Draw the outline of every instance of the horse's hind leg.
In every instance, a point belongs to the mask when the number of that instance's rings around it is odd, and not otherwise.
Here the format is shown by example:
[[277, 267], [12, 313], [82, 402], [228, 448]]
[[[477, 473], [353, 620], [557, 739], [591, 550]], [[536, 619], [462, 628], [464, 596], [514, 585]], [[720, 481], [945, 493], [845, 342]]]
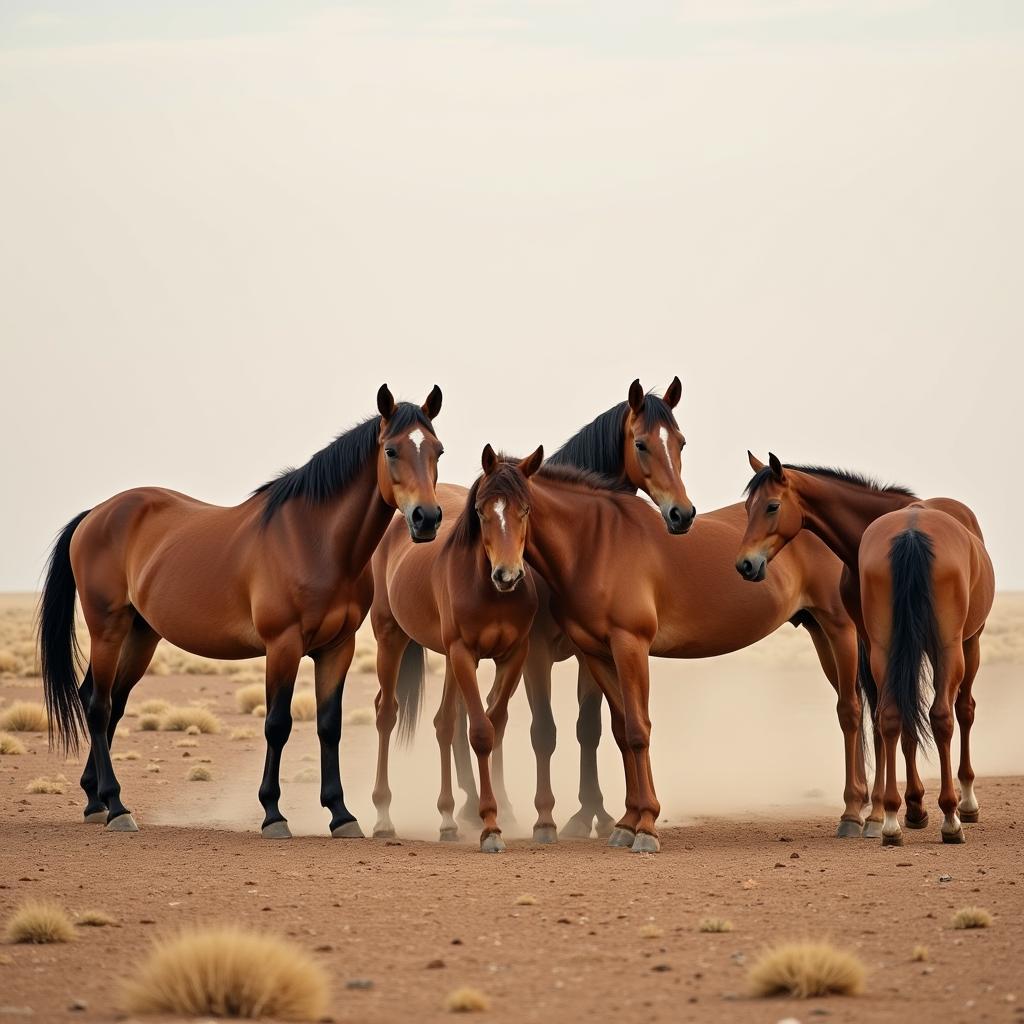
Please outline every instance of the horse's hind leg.
[[388, 838], [396, 836], [390, 813], [392, 795], [389, 784], [388, 770], [391, 735], [397, 722], [398, 713], [397, 682], [402, 658], [410, 639], [391, 618], [385, 622], [375, 623], [375, 633], [377, 637], [377, 670], [379, 690], [375, 700], [378, 737], [378, 751], [376, 777], [372, 797], [377, 813], [377, 819], [373, 832], [374, 838]]
[[450, 664], [446, 658], [446, 667], [443, 692], [439, 708], [434, 720], [435, 731], [439, 749], [441, 769], [441, 783], [437, 806], [442, 818], [440, 829], [440, 841], [456, 841], [459, 837], [458, 825], [454, 817], [455, 802], [452, 786], [452, 743], [455, 731], [457, 704], [457, 685]]
[[355, 649], [355, 637], [351, 636], [346, 641], [314, 656], [317, 709], [317, 728], [321, 759], [321, 805], [331, 812], [330, 831], [333, 838], [362, 838], [363, 834], [355, 818], [345, 804], [340, 772], [339, 753], [342, 729], [342, 701], [345, 682]]
[[504, 664], [496, 662], [495, 677], [487, 699], [488, 714], [500, 704], [505, 687], [511, 687], [505, 696], [505, 715], [492, 719], [496, 731], [493, 751], [491, 757], [492, 781], [498, 805], [498, 813], [506, 829], [515, 828], [517, 823], [510, 799], [505, 785], [503, 747], [504, 732], [507, 721], [507, 702], [511, 697], [518, 685], [519, 680], [518, 676], [513, 680], [508, 679], [507, 660]]
[[531, 643], [524, 672], [526, 694], [531, 710], [531, 742], [536, 762], [536, 776], [535, 807], [538, 815], [533, 828], [534, 841], [551, 844], [557, 839], [553, 811], [555, 800], [552, 788], [550, 766], [556, 743], [556, 727], [551, 708], [551, 657], [548, 650]]
[[472, 764], [472, 753], [469, 741], [469, 722], [467, 708], [460, 695], [456, 696], [457, 715], [453, 743], [453, 755], [457, 784], [464, 794], [466, 799], [457, 813], [458, 819], [475, 827], [478, 820], [479, 794]]
[[929, 716], [933, 735], [940, 762], [940, 784], [939, 805], [945, 815], [941, 830], [942, 840], [946, 843], [964, 843], [964, 835], [957, 809], [958, 800], [953, 782], [951, 763], [951, 745], [953, 730], [953, 700], [965, 675], [965, 658], [962, 641], [958, 640], [951, 645], [942, 648], [935, 674], [935, 695]]
[[577, 688], [578, 708], [576, 735], [580, 750], [579, 794], [580, 810], [566, 822], [561, 834], [568, 838], [588, 838], [595, 823], [597, 836], [602, 838], [610, 835], [614, 827], [614, 820], [604, 808], [598, 773], [597, 756], [602, 730], [601, 710], [603, 693], [583, 660], [579, 659]]
[[267, 643], [266, 682], [267, 714], [264, 728], [267, 747], [264, 772], [258, 796], [266, 814], [261, 829], [263, 837], [272, 839], [289, 838], [291, 834], [286, 821], [279, 808], [280, 791], [280, 768], [283, 749], [290, 735], [292, 724], [291, 704], [298, 667], [303, 653], [301, 636], [296, 628]]
[[901, 743], [906, 765], [906, 779], [905, 794], [906, 808], [904, 821], [907, 828], [922, 829], [928, 825], [928, 814], [924, 806], [925, 787], [918, 770], [916, 758], [918, 747], [917, 741], [906, 732], [901, 734]]
[[980, 661], [980, 632], [963, 643], [965, 663], [965, 673], [955, 702], [955, 712], [960, 731], [960, 760], [958, 774], [961, 792], [958, 808], [959, 816], [962, 822], [972, 823], [979, 821], [979, 806], [974, 790], [975, 774], [970, 759], [970, 733], [974, 721], [976, 703], [972, 695], [972, 688]]

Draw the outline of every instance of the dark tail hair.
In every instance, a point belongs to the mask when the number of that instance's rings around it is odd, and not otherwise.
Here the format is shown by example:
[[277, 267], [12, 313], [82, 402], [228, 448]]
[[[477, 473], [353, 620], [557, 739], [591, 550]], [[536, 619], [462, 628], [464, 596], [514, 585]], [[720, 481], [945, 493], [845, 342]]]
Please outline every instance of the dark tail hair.
[[857, 684], [862, 703], [861, 745], [866, 767], [871, 764], [873, 751], [873, 731], [878, 698], [877, 684], [871, 672], [869, 656], [864, 642], [858, 635], [858, 659]]
[[58, 535], [49, 557], [39, 613], [38, 638], [41, 671], [49, 724], [51, 747], [55, 736], [62, 753], [77, 752], [80, 731], [84, 726], [84, 715], [78, 692], [81, 654], [75, 631], [76, 585], [70, 561], [70, 543], [75, 530], [91, 510], [86, 510], [71, 520]]
[[892, 634], [886, 682], [901, 715], [902, 729], [920, 743], [929, 739], [930, 733], [926, 696], [921, 691], [926, 657], [935, 668], [941, 651], [934, 609], [932, 577], [933, 549], [931, 539], [919, 530], [911, 529], [894, 537], [889, 551], [892, 576]]
[[396, 694], [399, 705], [399, 713], [397, 738], [399, 746], [409, 746], [415, 735], [420, 716], [425, 682], [425, 648], [411, 639], [403, 654], [399, 669]]

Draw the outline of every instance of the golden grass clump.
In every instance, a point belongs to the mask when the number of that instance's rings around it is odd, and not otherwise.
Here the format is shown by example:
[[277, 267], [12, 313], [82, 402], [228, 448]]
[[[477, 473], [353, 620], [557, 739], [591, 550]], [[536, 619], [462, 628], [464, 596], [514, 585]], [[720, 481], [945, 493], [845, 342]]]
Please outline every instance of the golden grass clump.
[[161, 724], [161, 716], [153, 714], [146, 714], [139, 717], [137, 724], [138, 730], [144, 732], [155, 731], [159, 731]]
[[115, 753], [111, 754], [112, 761], [118, 762], [139, 760], [141, 756], [139, 751], [131, 750], [123, 752]]
[[0, 729], [11, 732], [48, 732], [48, 720], [46, 710], [42, 705], [26, 701], [20, 701], [13, 704], [0, 713]]
[[23, 743], [17, 738], [7, 733], [0, 733], [0, 755], [20, 755], [25, 753], [26, 749]]
[[449, 1012], [456, 1013], [485, 1012], [490, 1009], [490, 1002], [487, 996], [478, 990], [470, 987], [463, 987], [450, 992], [445, 998], [445, 1009]]
[[238, 710], [244, 714], [251, 714], [254, 708], [265, 703], [266, 695], [265, 685], [260, 683], [252, 683], [252, 684], [239, 687], [235, 692], [235, 699]]
[[639, 931], [640, 938], [650, 939], [662, 937], [664, 934], [664, 929], [652, 922], [648, 922], [640, 926]]
[[211, 770], [202, 765], [195, 765], [186, 773], [186, 781], [193, 782], [206, 782], [213, 780], [213, 774]]
[[376, 720], [376, 714], [373, 707], [361, 707], [353, 709], [345, 714], [343, 721], [345, 726], [356, 726], [373, 725]]
[[184, 729], [186, 736], [196, 736], [202, 734], [202, 729], [198, 726], [194, 724], [190, 724], [185, 730]]
[[865, 969], [857, 958], [826, 943], [799, 942], [780, 945], [768, 950], [761, 956], [750, 971], [749, 981], [752, 994], [758, 998], [783, 995], [799, 998], [811, 998], [829, 995], [858, 995], [864, 988]]
[[52, 779], [40, 776], [30, 781], [26, 789], [29, 794], [62, 795], [65, 791], [65, 784], [63, 780], [59, 779]]
[[138, 709], [140, 714], [144, 714], [161, 715], [167, 712], [171, 706], [169, 701], [162, 699], [149, 699], [140, 704]]
[[990, 927], [994, 921], [991, 915], [986, 909], [971, 906], [962, 908], [956, 911], [952, 918], [952, 924], [955, 929], [977, 929]]
[[198, 741], [190, 738], [185, 738], [175, 742], [174, 746], [177, 748], [195, 748], [199, 746]]
[[531, 894], [523, 894], [515, 898], [514, 904], [518, 906], [532, 906], [537, 904], [537, 898]]
[[917, 962], [926, 962], [929, 958], [929, 950], [927, 946], [919, 944], [914, 947], [911, 956], [912, 961]]
[[0, 651], [0, 674], [15, 674], [19, 667], [19, 660], [11, 651], [4, 649]]
[[80, 927], [97, 927], [118, 926], [118, 921], [103, 911], [91, 909], [80, 912], [76, 917], [75, 924]]
[[234, 741], [253, 739], [258, 735], [255, 729], [245, 727], [240, 728], [232, 728], [230, 735], [230, 739]]
[[253, 708], [251, 712], [252, 716], [261, 718], [265, 718], [267, 713], [266, 705], [261, 703]]
[[328, 1011], [328, 983], [325, 973], [301, 948], [273, 935], [243, 930], [233, 925], [184, 931], [157, 943], [134, 977], [124, 985], [122, 999], [124, 1009], [131, 1013], [246, 1018], [272, 1017], [285, 1020], [317, 1020]]
[[705, 933], [721, 933], [730, 932], [734, 929], [732, 922], [726, 919], [718, 917], [704, 917], [698, 923], [698, 931]]
[[308, 690], [294, 693], [290, 710], [295, 721], [306, 721], [315, 720], [317, 711], [316, 696]]
[[8, 920], [5, 931], [6, 940], [10, 943], [32, 943], [36, 944], [69, 942], [75, 938], [74, 928], [66, 912], [55, 902], [43, 900], [30, 900], [23, 903]]
[[145, 768], [146, 772], [155, 774], [160, 772], [160, 766], [156, 763], [152, 762], [147, 764]]
[[164, 714], [161, 723], [161, 728], [165, 731], [174, 731], [185, 732], [192, 726], [196, 727], [200, 733], [217, 734], [221, 728], [221, 723], [213, 713], [203, 707], [173, 707]]

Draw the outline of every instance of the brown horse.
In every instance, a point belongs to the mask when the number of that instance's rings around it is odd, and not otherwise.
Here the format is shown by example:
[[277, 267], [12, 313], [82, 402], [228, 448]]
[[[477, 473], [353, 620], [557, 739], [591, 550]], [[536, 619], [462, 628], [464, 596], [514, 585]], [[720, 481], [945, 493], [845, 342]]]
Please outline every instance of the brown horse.
[[[40, 646], [42, 671], [51, 727], [65, 748], [76, 748], [84, 711], [92, 752], [82, 778], [86, 821], [105, 821], [112, 831], [135, 831], [137, 826], [122, 800], [108, 749], [130, 691], [143, 675], [161, 638], [198, 655], [232, 660], [266, 654], [267, 756], [259, 797], [265, 811], [263, 836], [282, 839], [290, 834], [280, 807], [279, 762], [292, 725], [290, 705], [300, 659], [308, 653], [314, 662], [322, 778], [321, 803], [331, 811], [331, 835], [342, 837], [362, 835], [344, 802], [339, 769], [342, 691], [354, 648], [354, 635], [372, 600], [367, 565], [397, 507], [415, 541], [433, 540], [442, 515], [434, 493], [437, 459], [443, 450], [431, 426], [441, 407], [441, 391], [435, 386], [422, 407], [396, 402], [385, 384], [377, 393], [378, 414], [342, 435], [303, 465], [265, 484], [238, 507], [212, 506], [174, 491], [148, 487], [127, 491], [76, 517], [62, 531], [51, 554], [41, 607]], [[90, 662], [79, 690], [74, 625], [76, 590], [91, 638]]]
[[[882, 487], [859, 475], [820, 467], [785, 466], [772, 454], [767, 467], [748, 452], [755, 475], [748, 486], [748, 524], [736, 563], [741, 576], [754, 581], [765, 580], [768, 563], [805, 529], [821, 537], [844, 562], [841, 595], [870, 655], [869, 694], [878, 680], [876, 726], [884, 754], [878, 758], [872, 817], [879, 820], [879, 788], [884, 777], [884, 822], [880, 830], [883, 846], [903, 843], [897, 814], [901, 804], [896, 778], [896, 746], [902, 737], [907, 766], [907, 827], [923, 828], [929, 819], [923, 806], [924, 788], [916, 767], [916, 750], [930, 723], [940, 754], [941, 787], [938, 804], [945, 815], [941, 830], [943, 842], [964, 842], [961, 822], [979, 820], [968, 740], [976, 711], [972, 690], [980, 659], [980, 638], [994, 598], [994, 573], [975, 514], [959, 501], [947, 498], [920, 500], [903, 487]], [[954, 705], [961, 732], [960, 800], [954, 790], [950, 758]], [[923, 698], [921, 678], [926, 658], [933, 668], [934, 698], [929, 711]]]
[[[685, 543], [670, 537], [649, 504], [617, 490], [612, 480], [548, 463], [522, 482], [529, 502], [525, 558], [550, 587], [552, 613], [574, 647], [581, 652], [610, 705], [614, 737], [622, 752], [626, 779], [626, 812], [608, 841], [615, 846], [631, 845], [635, 852], [651, 852], [659, 849], [656, 821], [659, 811], [649, 760], [648, 655], [679, 658], [711, 657], [746, 647], [805, 612], [820, 625], [832, 655], [828, 668], [837, 670], [850, 785], [846, 810], [860, 831], [860, 809], [867, 795], [855, 774], [859, 712], [856, 688], [856, 632], [838, 597], [841, 563], [813, 536], [794, 542], [783, 556], [785, 568], [762, 589], [746, 588], [730, 569], [730, 557], [743, 533], [744, 509], [740, 504], [696, 518]], [[498, 701], [493, 716], [495, 730], [501, 732], [504, 703]]]
[[446, 655], [444, 694], [435, 721], [441, 761], [441, 791], [437, 806], [442, 815], [441, 840], [454, 840], [458, 837], [451, 780], [451, 751], [456, 719], [456, 689], [469, 713], [471, 745], [477, 756], [480, 778], [479, 815], [483, 824], [481, 851], [500, 852], [503, 848], [489, 766], [495, 733], [480, 697], [476, 673], [480, 659], [489, 658], [496, 662], [496, 689], [506, 704], [520, 678], [538, 598], [532, 576], [522, 563], [526, 529], [524, 491], [518, 481], [535, 473], [543, 457], [542, 448], [516, 466], [516, 473], [502, 472], [502, 463], [488, 444], [482, 455], [483, 476], [467, 491], [442, 484], [437, 491], [448, 522], [444, 542], [425, 548], [411, 546], [403, 532], [390, 528], [373, 558], [374, 592], [371, 619], [377, 641], [377, 664], [380, 689], [376, 702], [379, 748], [374, 800], [379, 815], [374, 836], [394, 836], [390, 813], [391, 792], [388, 783], [388, 759], [391, 733], [396, 723], [399, 691], [404, 696], [403, 723], [409, 736], [414, 728], [424, 680], [423, 647]]

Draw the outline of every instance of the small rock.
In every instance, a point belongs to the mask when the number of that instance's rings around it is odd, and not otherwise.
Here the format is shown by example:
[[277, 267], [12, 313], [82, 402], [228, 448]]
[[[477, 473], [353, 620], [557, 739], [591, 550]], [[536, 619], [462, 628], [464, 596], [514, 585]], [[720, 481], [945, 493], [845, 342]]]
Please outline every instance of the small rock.
[[345, 985], [346, 989], [353, 990], [371, 990], [374, 986], [374, 982], [369, 979], [351, 979], [346, 981]]
[[781, 843], [790, 843], [794, 840], [787, 836], [780, 836], [777, 840]]
[[426, 969], [442, 969], [446, 967], [445, 961], [439, 958], [430, 961], [426, 965]]
[[335, 948], [330, 944], [322, 944], [314, 947], [314, 951], [319, 952], [330, 952]]
[[463, 941], [459, 938], [453, 938], [451, 941], [451, 945], [462, 945]]
[[385, 846], [401, 846], [403, 845], [401, 841], [393, 840], [386, 840]]
[[940, 875], [938, 881], [942, 883], [952, 882], [952, 876], [947, 874], [942, 874], [944, 875]]
[[780, 862], [776, 862], [773, 867], [777, 869], [781, 868], [785, 868], [786, 866], [784, 863]]
[[790, 859], [800, 859], [800, 855], [798, 852], [794, 851], [790, 854]]
[[78, 1012], [82, 1012], [88, 1009], [88, 1003], [81, 999], [74, 999], [68, 1006], [68, 1011]]
[[654, 972], [662, 973], [671, 971], [672, 967], [668, 964], [662, 963], [658, 963], [660, 964], [653, 965], [651, 969]]

